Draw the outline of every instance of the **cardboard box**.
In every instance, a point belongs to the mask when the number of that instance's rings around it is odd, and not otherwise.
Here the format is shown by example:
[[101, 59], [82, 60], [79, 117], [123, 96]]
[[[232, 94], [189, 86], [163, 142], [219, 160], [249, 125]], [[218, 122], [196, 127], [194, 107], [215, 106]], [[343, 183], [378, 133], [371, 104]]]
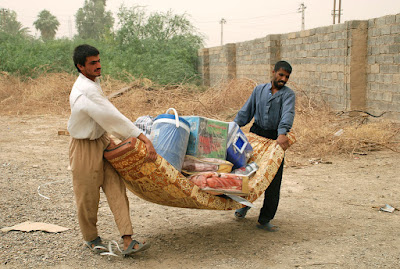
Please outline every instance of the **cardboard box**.
[[187, 150], [186, 154], [197, 157], [204, 157], [221, 159], [225, 160], [226, 158], [227, 142], [229, 126], [229, 123], [212, 119], [196, 116], [183, 116], [184, 119], [189, 122], [190, 126], [190, 130], [189, 141]]

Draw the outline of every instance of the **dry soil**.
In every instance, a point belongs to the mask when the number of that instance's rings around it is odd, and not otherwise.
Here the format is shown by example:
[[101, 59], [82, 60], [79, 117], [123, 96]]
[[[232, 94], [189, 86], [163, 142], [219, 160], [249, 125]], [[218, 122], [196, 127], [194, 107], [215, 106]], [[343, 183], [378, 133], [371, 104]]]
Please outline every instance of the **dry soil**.
[[[248, 212], [247, 219], [236, 221], [232, 211], [219, 211], [173, 208], [150, 203], [129, 193], [131, 213], [136, 239], [151, 241], [152, 248], [129, 258], [94, 255], [83, 245], [77, 221], [70, 173], [68, 169], [68, 150], [69, 136], [58, 135], [58, 131], [65, 129], [67, 118], [54, 116], [24, 116], [18, 117], [0, 116], [0, 228], [12, 226], [26, 221], [50, 223], [70, 228], [62, 233], [49, 233], [40, 231], [26, 232], [16, 231], [0, 232], [0, 268], [130, 268], [359, 268], [399, 268], [400, 264], [400, 213], [396, 210], [392, 213], [379, 211], [386, 204], [400, 209], [400, 197], [399, 154], [389, 151], [370, 152], [366, 155], [338, 156], [317, 162], [292, 156], [289, 149], [287, 157], [289, 166], [285, 168], [279, 209], [273, 224], [280, 226], [280, 231], [275, 233], [265, 232], [256, 228], [256, 222], [262, 199], [255, 201], [256, 207]], [[101, 236], [107, 240], [115, 240], [120, 244], [118, 233], [103, 193], [100, 204], [98, 225]]]

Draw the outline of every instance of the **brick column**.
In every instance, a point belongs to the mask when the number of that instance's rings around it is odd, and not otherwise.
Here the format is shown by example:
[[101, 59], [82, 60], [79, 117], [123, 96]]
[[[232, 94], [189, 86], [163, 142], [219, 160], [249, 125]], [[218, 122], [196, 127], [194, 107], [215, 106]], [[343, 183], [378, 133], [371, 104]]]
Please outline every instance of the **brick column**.
[[199, 59], [198, 72], [200, 73], [202, 80], [202, 85], [207, 86], [211, 86], [210, 83], [210, 69], [209, 62], [210, 64], [209, 55], [209, 49], [207, 48], [203, 48], [198, 51]]
[[227, 72], [227, 79], [228, 81], [236, 78], [236, 44], [232, 43], [231, 43], [224, 45], [224, 52], [226, 56]]
[[267, 53], [266, 57], [267, 57], [269, 63], [268, 74], [265, 75], [267, 76], [271, 76], [274, 66], [277, 62], [281, 60], [285, 60], [286, 59], [281, 59], [281, 55], [280, 52], [281, 46], [280, 42], [281, 38], [281, 35], [276, 34], [274, 35], [270, 35], [266, 37], [268, 47], [267, 48]]
[[350, 21], [348, 30], [349, 32], [349, 41], [350, 72], [349, 76], [350, 80], [350, 110], [366, 110], [367, 77], [367, 41], [368, 21]]

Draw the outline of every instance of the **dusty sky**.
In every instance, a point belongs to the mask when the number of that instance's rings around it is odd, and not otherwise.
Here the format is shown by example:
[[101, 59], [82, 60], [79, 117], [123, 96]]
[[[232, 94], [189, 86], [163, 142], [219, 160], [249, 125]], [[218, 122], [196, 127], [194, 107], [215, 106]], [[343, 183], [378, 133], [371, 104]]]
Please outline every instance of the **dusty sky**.
[[[188, 14], [191, 21], [198, 31], [204, 35], [206, 47], [219, 46], [221, 42], [221, 19], [225, 18], [226, 22], [223, 26], [222, 43], [234, 43], [262, 37], [267, 35], [301, 31], [301, 15], [298, 11], [302, 2], [306, 6], [305, 13], [305, 29], [310, 29], [322, 26], [332, 25], [333, 21], [332, 13], [334, 0], [283, 0], [279, 1], [265, 0], [199, 0], [195, 1], [185, 0], [149, 0], [145, 1], [137, 0], [107, 0], [106, 9], [113, 12], [115, 20], [121, 3], [129, 7], [136, 5], [144, 6], [148, 12], [164, 12], [170, 10], [176, 14]], [[56, 16], [61, 24], [57, 33], [57, 37], [71, 37], [76, 34], [74, 16], [78, 9], [83, 6], [84, 0], [51, 1], [47, 0], [0, 0], [0, 8], [7, 8], [17, 12], [17, 20], [31, 29], [31, 34], [39, 36], [39, 32], [32, 26], [41, 10], [46, 9]], [[352, 20], [362, 20], [400, 13], [400, 0], [341, 0], [341, 23]], [[339, 9], [339, 0], [336, 0], [336, 9]]]

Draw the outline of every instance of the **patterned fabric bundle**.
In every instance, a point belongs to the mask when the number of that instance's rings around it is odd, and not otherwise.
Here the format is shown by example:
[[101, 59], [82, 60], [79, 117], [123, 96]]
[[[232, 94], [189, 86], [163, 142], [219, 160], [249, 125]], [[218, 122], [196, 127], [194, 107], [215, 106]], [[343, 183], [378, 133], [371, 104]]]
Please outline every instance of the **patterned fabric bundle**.
[[[113, 147], [106, 148], [104, 156], [120, 174], [123, 178], [128, 190], [145, 200], [162, 205], [185, 208], [209, 209], [218, 210], [231, 210], [243, 207], [243, 205], [233, 200], [211, 194], [202, 190], [183, 175], [164, 159], [160, 156], [153, 162], [146, 161], [146, 147], [141, 141], [134, 138], [130, 138]], [[273, 179], [284, 157], [284, 150], [273, 140], [264, 138], [251, 133], [246, 134], [246, 135], [253, 148], [253, 155], [249, 161], [250, 162], [254, 161], [258, 164], [259, 168], [252, 178], [249, 179], [247, 200], [253, 202], [262, 195]], [[289, 132], [288, 136], [290, 145], [295, 142], [295, 138], [293, 134]]]

